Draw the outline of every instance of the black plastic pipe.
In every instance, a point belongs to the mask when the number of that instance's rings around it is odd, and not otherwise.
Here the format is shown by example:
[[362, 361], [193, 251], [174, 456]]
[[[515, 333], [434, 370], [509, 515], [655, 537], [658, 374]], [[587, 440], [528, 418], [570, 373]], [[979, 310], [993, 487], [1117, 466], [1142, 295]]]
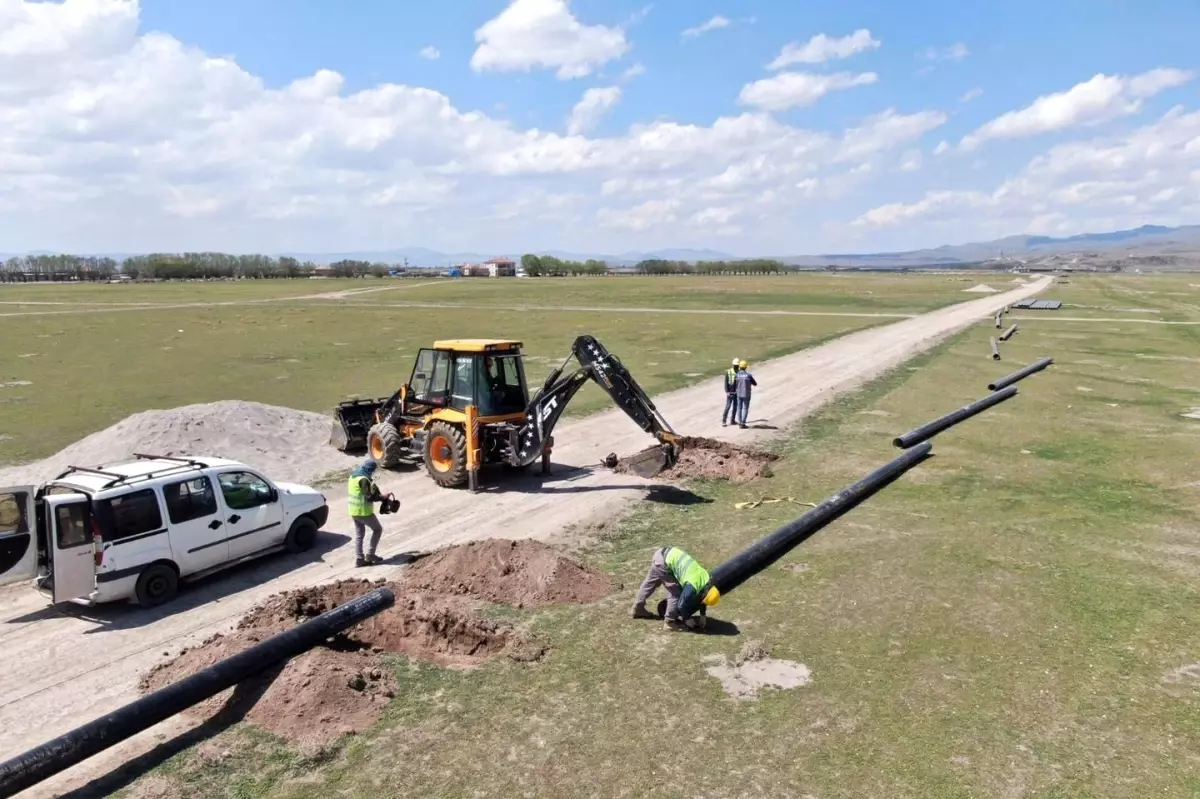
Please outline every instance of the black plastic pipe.
[[999, 340], [1003, 342], [1008, 340], [1012, 335], [1016, 333], [1018, 329], [1018, 325], [1014, 323], [999, 336]]
[[1005, 311], [1002, 310], [996, 314], [994, 320], [996, 329], [1000, 329], [1002, 326], [1002, 318]]
[[[850, 486], [833, 495], [817, 506], [717, 566], [710, 574], [709, 586], [714, 587], [724, 596], [747, 580], [768, 567], [810, 537], [867, 499], [892, 483], [909, 470], [931, 455], [932, 444], [926, 443], [901, 455]], [[690, 595], [677, 611], [686, 619], [696, 611], [706, 590]]]
[[991, 391], [996, 391], [1004, 389], [1031, 375], [1044, 369], [1053, 363], [1053, 357], [1047, 357], [1037, 361], [1030, 365], [1018, 371], [1001, 378], [989, 384], [987, 388]]
[[892, 440], [895, 447], [906, 449], [925, 441], [938, 433], [955, 425], [975, 415], [1016, 395], [1018, 389], [1014, 386], [993, 393], [989, 395], [906, 433]]
[[10, 797], [249, 678], [310, 649], [342, 631], [391, 607], [396, 599], [389, 588], [379, 588], [284, 632], [267, 639], [246, 650], [143, 697], [104, 716], [0, 764], [0, 797]]
[[992, 360], [1000, 360], [1001, 356], [999, 350], [997, 339], [993, 337], [994, 338], [990, 338], [990, 344], [992, 352]]

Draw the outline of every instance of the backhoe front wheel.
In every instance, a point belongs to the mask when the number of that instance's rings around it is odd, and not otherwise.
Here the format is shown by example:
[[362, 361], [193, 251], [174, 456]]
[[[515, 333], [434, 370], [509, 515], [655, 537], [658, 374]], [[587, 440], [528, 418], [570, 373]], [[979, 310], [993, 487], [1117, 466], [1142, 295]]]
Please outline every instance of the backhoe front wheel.
[[425, 438], [424, 460], [427, 471], [432, 479], [441, 487], [453, 487], [463, 484], [467, 477], [465, 435], [461, 429], [445, 422], [437, 421], [431, 425]]
[[392, 424], [384, 422], [372, 426], [368, 434], [368, 453], [379, 465], [385, 468], [390, 468], [399, 464], [404, 448], [403, 439], [399, 430]]

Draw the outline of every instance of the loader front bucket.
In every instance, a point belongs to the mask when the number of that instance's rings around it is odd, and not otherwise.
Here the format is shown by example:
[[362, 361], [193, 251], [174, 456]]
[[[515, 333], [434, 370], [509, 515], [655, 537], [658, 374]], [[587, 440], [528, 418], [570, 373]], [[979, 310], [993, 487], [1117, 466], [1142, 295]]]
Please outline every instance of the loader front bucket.
[[350, 453], [366, 451], [368, 432], [375, 423], [376, 412], [387, 402], [388, 398], [357, 400], [342, 402], [335, 408], [334, 417], [331, 427], [330, 444], [340, 451]]
[[626, 459], [625, 466], [633, 473], [645, 479], [653, 478], [666, 469], [674, 466], [678, 459], [678, 451], [675, 446], [665, 444], [658, 447], [653, 447]]

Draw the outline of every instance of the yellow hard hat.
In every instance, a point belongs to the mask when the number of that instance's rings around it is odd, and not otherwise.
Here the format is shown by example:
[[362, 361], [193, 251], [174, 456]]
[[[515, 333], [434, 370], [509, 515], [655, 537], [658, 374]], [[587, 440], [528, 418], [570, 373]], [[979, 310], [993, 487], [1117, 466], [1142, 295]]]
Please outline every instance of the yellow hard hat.
[[719, 590], [715, 586], [710, 588], [705, 594], [702, 600], [703, 604], [710, 607], [715, 605], [719, 602], [720, 596]]
[[748, 366], [748, 362], [744, 360], [742, 360], [739, 364], [741, 368], [747, 368]]

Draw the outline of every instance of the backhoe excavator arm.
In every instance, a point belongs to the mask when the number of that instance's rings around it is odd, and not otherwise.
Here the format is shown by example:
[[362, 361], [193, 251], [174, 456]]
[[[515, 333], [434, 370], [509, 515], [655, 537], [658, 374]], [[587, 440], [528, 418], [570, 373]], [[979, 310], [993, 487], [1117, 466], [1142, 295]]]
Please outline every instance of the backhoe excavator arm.
[[[543, 386], [527, 406], [525, 424], [511, 432], [509, 458], [514, 466], [530, 465], [539, 457], [557, 422], [573, 397], [589, 379], [604, 389], [618, 406], [646, 432], [654, 436], [662, 446], [662, 455], [654, 472], [674, 464], [678, 456], [678, 437], [640, 386], [620, 361], [591, 335], [577, 337], [572, 347], [572, 354], [548, 376]], [[573, 357], [579, 364], [579, 368], [564, 378], [563, 372]]]

